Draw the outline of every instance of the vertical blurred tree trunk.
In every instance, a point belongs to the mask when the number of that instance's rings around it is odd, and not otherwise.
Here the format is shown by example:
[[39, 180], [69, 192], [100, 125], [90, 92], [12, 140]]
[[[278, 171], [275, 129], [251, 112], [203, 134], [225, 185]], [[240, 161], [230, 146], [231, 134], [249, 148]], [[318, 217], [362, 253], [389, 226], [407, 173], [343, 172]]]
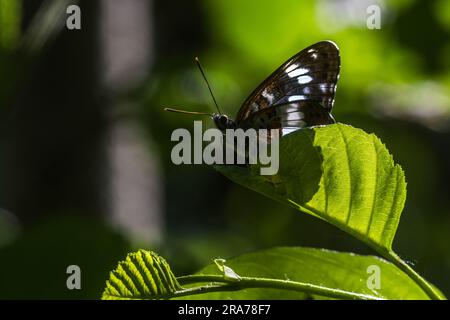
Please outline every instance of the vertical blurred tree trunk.
[[[69, 30], [60, 24], [61, 30], [52, 41], [42, 47], [26, 72], [18, 92], [18, 98], [14, 105], [13, 117], [7, 125], [7, 138], [9, 142], [5, 167], [9, 169], [2, 181], [4, 191], [0, 196], [2, 205], [17, 215], [22, 222], [29, 223], [44, 215], [69, 213], [112, 217], [112, 221], [124, 232], [141, 239], [152, 241], [159, 239], [161, 223], [160, 214], [160, 185], [158, 167], [132, 117], [115, 119], [113, 115], [116, 108], [128, 112], [133, 103], [122, 97], [148, 76], [152, 47], [151, 2], [147, 0], [85, 0], [78, 3], [81, 9], [81, 30]], [[23, 0], [23, 30], [27, 31], [43, 1]]]
[[[16, 93], [18, 98], [14, 103], [13, 115], [7, 124], [9, 144], [6, 167], [8, 171], [3, 182], [5, 191], [2, 195], [2, 203], [25, 223], [31, 222], [40, 216], [53, 213], [63, 214], [68, 213], [93, 215], [101, 213], [102, 204], [99, 185], [102, 168], [100, 160], [101, 140], [105, 127], [101, 101], [98, 96], [99, 81], [98, 76], [98, 48], [96, 40], [98, 5], [97, 1], [82, 1], [82, 30], [70, 31], [65, 28], [44, 48], [31, 64], [31, 69], [27, 69]], [[23, 0], [23, 29], [25, 33], [43, 1]]]
[[133, 102], [124, 97], [131, 89], [135, 88], [148, 78], [151, 61], [153, 57], [153, 46], [152, 1], [148, 0], [102, 0], [101, 4], [102, 82], [108, 93], [110, 103], [108, 107], [113, 120], [110, 127], [110, 140], [108, 144], [108, 155], [110, 166], [109, 184], [110, 192], [109, 210], [113, 223], [129, 236], [140, 241], [151, 242], [160, 241], [162, 224], [161, 211], [161, 193], [162, 189], [161, 172], [157, 159], [150, 151], [151, 143], [145, 135], [137, 120], [133, 115], [133, 111], [137, 109]]

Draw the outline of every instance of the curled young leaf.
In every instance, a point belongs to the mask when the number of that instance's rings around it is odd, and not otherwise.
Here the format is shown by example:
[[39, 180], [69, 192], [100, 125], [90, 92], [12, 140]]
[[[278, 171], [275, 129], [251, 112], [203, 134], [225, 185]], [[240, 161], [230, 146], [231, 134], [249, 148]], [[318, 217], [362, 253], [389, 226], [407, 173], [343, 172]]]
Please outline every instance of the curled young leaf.
[[110, 276], [106, 283], [106, 287], [102, 295], [102, 299], [161, 299], [169, 297], [172, 294], [182, 289], [166, 261], [154, 252], [143, 250], [142, 249], [135, 252], [129, 253], [124, 261], [119, 262], [117, 268], [110, 272]]

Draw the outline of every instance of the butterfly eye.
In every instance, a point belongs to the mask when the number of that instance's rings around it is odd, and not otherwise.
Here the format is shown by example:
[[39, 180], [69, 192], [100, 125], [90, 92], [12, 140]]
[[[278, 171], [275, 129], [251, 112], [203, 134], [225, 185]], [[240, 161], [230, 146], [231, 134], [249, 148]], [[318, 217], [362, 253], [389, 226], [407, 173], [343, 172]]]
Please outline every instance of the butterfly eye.
[[228, 120], [227, 116], [223, 115], [221, 115], [219, 119], [219, 121], [221, 125], [226, 126], [228, 122]]

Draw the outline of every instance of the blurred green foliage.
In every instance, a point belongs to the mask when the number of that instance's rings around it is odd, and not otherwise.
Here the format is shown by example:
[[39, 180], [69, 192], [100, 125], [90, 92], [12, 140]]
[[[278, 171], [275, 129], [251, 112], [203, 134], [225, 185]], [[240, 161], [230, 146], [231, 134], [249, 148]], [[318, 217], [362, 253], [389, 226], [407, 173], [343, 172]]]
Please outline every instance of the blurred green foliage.
[[[194, 1], [153, 1], [154, 58], [148, 79], [126, 97], [139, 108], [128, 111], [148, 130], [150, 150], [159, 158], [162, 168], [166, 233], [163, 243], [145, 246], [165, 256], [177, 275], [195, 272], [214, 258], [235, 256], [244, 252], [276, 246], [311, 246], [373, 255], [371, 250], [334, 227], [282, 205], [233, 183], [208, 166], [175, 166], [170, 162], [171, 131], [178, 127], [192, 128], [192, 118], [163, 112], [162, 106], [179, 106], [189, 110], [211, 111], [213, 105], [202, 79], [192, 60], [199, 55], [220, 106], [227, 114], [234, 116], [247, 95], [282, 62], [308, 45], [326, 39], [336, 42], [341, 50], [342, 67], [333, 114], [337, 120], [374, 133], [382, 140], [406, 173], [408, 195], [394, 244], [395, 251], [415, 264], [414, 268], [448, 295], [450, 291], [450, 206], [448, 201], [450, 174], [450, 8], [449, 1], [396, 0], [376, 1], [382, 7], [381, 30], [369, 30], [366, 26], [366, 2], [357, 0], [334, 1], [260, 0], [233, 1], [219, 0], [198, 0]], [[99, 298], [109, 272], [132, 246], [103, 220], [83, 216], [72, 218], [73, 207], [64, 212], [52, 213], [25, 227], [0, 245], [0, 262], [9, 261], [0, 268], [0, 298]], [[0, 106], [2, 113], [11, 109], [2, 102], [16, 90], [12, 80], [23, 67], [14, 50], [23, 31], [20, 27], [23, 15], [19, 1], [0, 0]], [[64, 287], [66, 276], [63, 272], [68, 264], [83, 264], [85, 290], [71, 292]], [[9, 170], [0, 153], [0, 170], [2, 175]], [[45, 50], [40, 54], [48, 60], [66, 58], [51, 56]], [[99, 70], [92, 69], [92, 78], [98, 77]], [[213, 124], [205, 118], [204, 128]], [[2, 192], [10, 188], [2, 183]], [[53, 140], [58, 131], [47, 137]], [[27, 72], [35, 70], [26, 64]], [[85, 27], [84, 32], [96, 32]], [[0, 219], [6, 229], [7, 223]]]
[[[0, 249], [0, 260], [2, 264], [0, 271], [0, 299], [98, 299], [101, 295], [110, 270], [114, 268], [117, 261], [123, 258], [130, 248], [126, 240], [106, 226], [100, 220], [88, 218], [81, 218], [71, 214], [67, 214], [62, 217], [52, 216], [45, 218], [20, 236], [13, 244]], [[71, 273], [66, 272], [68, 265], [78, 265], [81, 269], [81, 290], [68, 290], [66, 286], [66, 280]]]
[[16, 43], [19, 36], [20, 26], [20, 2], [16, 1], [0, 0], [0, 46], [3, 48], [9, 48], [13, 47]]

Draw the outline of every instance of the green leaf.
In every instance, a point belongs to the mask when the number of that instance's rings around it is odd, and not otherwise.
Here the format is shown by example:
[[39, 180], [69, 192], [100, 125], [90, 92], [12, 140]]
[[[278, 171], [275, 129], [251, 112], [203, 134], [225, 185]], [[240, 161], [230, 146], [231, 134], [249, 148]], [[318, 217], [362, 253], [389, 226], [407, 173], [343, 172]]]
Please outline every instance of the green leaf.
[[106, 287], [102, 295], [102, 299], [161, 299], [167, 298], [176, 292], [182, 289], [175, 277], [166, 261], [155, 253], [150, 251], [140, 250], [136, 252], [128, 254], [125, 261], [119, 262], [117, 268], [111, 272], [109, 278], [106, 283]]
[[[226, 264], [242, 277], [253, 277], [289, 280], [367, 295], [379, 299], [430, 299], [415, 282], [389, 262], [374, 256], [363, 256], [350, 253], [343, 253], [321, 249], [294, 247], [280, 247], [242, 255], [226, 261]], [[326, 297], [315, 295], [311, 296], [298, 292], [285, 290], [262, 288], [253, 288], [238, 291], [216, 292], [182, 297], [181, 299], [304, 299], [309, 298], [322, 299]], [[380, 289], [369, 289], [367, 282], [373, 284], [370, 277], [373, 271], [368, 272], [369, 266], [374, 266], [380, 270]], [[200, 275], [223, 275], [213, 262], [196, 274]]]
[[370, 245], [380, 252], [390, 252], [406, 197], [406, 185], [404, 173], [399, 165], [395, 164], [384, 144], [373, 134], [369, 134], [359, 129], [344, 124], [333, 124], [333, 125], [299, 130], [283, 137], [280, 141], [280, 166], [277, 176], [260, 176], [258, 165], [245, 168], [234, 166], [215, 166], [216, 169], [237, 183], [324, 220], [338, 227]]

